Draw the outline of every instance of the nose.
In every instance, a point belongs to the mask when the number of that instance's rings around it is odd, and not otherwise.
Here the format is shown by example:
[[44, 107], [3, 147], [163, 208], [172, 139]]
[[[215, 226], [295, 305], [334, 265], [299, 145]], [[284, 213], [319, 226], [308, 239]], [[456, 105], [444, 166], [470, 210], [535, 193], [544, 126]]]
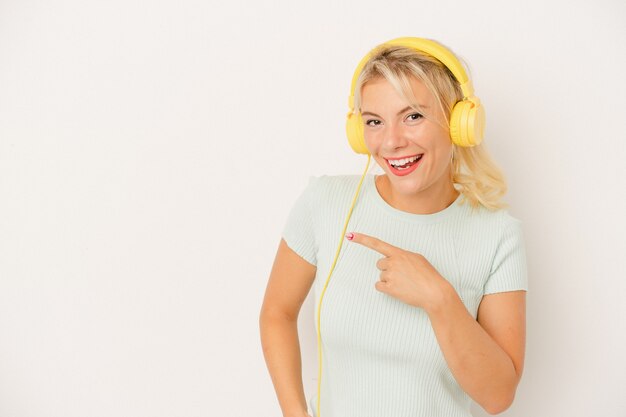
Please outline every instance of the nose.
[[401, 123], [396, 123], [388, 125], [383, 142], [383, 147], [389, 150], [393, 150], [402, 148], [407, 145], [408, 141], [404, 127]]

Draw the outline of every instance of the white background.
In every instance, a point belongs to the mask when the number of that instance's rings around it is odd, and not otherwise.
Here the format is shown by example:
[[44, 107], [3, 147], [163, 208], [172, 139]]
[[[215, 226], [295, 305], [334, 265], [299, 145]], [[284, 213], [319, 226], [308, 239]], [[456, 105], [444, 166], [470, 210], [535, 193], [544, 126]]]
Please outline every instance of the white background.
[[[357, 62], [374, 45], [399, 36], [423, 36], [443, 41], [467, 61], [488, 116], [486, 143], [508, 177], [510, 212], [524, 222], [530, 277], [526, 370], [514, 405], [503, 415], [542, 417], [626, 416], [626, 342], [625, 195], [626, 3], [619, 1], [339, 1], [218, 2], [214, 1], [7, 1], [0, 1], [0, 417], [61, 416], [281, 416], [259, 342], [258, 313], [286, 215], [312, 175], [361, 174], [367, 159], [351, 152], [343, 133], [350, 79]], [[307, 299], [300, 321], [306, 396], [314, 393], [317, 368], [312, 298]], [[475, 416], [487, 415], [476, 407]]]

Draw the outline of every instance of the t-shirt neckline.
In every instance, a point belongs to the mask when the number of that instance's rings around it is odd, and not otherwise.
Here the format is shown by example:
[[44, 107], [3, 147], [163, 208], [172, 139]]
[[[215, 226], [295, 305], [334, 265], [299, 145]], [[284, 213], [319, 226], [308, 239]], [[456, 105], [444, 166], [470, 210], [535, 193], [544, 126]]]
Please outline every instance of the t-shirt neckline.
[[438, 212], [430, 214], [416, 214], [403, 211], [396, 208], [388, 204], [379, 193], [376, 187], [374, 174], [368, 174], [366, 180], [366, 184], [368, 193], [377, 206], [391, 215], [397, 218], [412, 221], [422, 222], [426, 223], [439, 221], [448, 218], [452, 216], [461, 209], [460, 202], [464, 194], [460, 193], [457, 197], [449, 206]]

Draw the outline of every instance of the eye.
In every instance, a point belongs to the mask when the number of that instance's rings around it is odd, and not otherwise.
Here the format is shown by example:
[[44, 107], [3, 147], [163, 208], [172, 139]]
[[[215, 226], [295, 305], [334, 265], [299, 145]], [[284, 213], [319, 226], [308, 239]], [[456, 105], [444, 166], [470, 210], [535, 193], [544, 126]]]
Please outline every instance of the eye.
[[423, 115], [419, 113], [413, 113], [407, 116], [407, 120], [412, 121], [416, 121], [424, 117], [423, 116]]
[[365, 125], [370, 126], [376, 126], [380, 124], [381, 123], [380, 120], [374, 119], [370, 119], [365, 122]]

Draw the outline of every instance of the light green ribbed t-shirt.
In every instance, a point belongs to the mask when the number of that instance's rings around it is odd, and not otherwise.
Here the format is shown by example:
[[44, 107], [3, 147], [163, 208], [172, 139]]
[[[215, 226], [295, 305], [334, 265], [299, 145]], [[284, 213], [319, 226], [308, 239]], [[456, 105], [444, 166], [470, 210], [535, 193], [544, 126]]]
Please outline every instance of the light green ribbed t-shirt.
[[[470, 417], [470, 398], [457, 383], [447, 365], [437, 342], [427, 314], [421, 309], [404, 303], [375, 289], [380, 273], [375, 264], [382, 255], [368, 248], [343, 239], [344, 243], [324, 297], [321, 312], [322, 363], [321, 417]], [[504, 210], [492, 211], [483, 208], [473, 211], [469, 203], [461, 204], [462, 194], [448, 207], [437, 213], [425, 215], [411, 214], [392, 207], [381, 197], [376, 188], [374, 175], [367, 174], [346, 230], [371, 235], [403, 249], [420, 253], [453, 285], [470, 313], [475, 317], [483, 294], [527, 289], [527, 269], [521, 222]], [[317, 268], [314, 290], [316, 308], [339, 242], [344, 223], [360, 178], [356, 175], [310, 177], [308, 185], [293, 205], [281, 235], [290, 248]], [[316, 390], [309, 395], [310, 411], [316, 416]]]

